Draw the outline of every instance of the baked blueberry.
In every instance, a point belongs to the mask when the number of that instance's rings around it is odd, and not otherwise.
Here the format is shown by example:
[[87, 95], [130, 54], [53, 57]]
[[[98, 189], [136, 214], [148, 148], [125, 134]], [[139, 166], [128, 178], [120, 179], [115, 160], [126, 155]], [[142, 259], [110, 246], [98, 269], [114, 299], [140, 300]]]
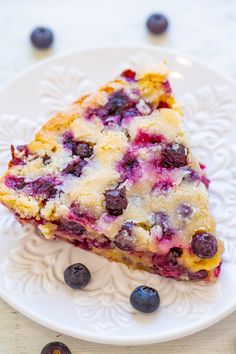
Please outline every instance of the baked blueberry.
[[127, 95], [124, 92], [120, 91], [121, 92], [116, 92], [116, 93], [111, 95], [109, 99], [107, 107], [108, 109], [108, 115], [118, 115], [123, 113], [124, 109], [128, 107], [129, 105], [129, 99]]
[[84, 160], [78, 159], [71, 162], [63, 169], [62, 173], [65, 174], [72, 175], [78, 177], [82, 174], [82, 171], [86, 163]]
[[168, 26], [168, 22], [167, 18], [163, 15], [158, 13], [154, 14], [153, 14], [148, 18], [147, 23], [147, 27], [149, 31], [153, 34], [161, 34], [165, 32], [167, 30]]
[[111, 215], [116, 216], [118, 216], [122, 214], [124, 209], [126, 209], [128, 202], [126, 197], [125, 188], [121, 188], [123, 189], [118, 189], [108, 190], [105, 194], [105, 199], [107, 212]]
[[30, 195], [32, 196], [39, 197], [46, 199], [54, 198], [56, 196], [57, 192], [56, 186], [59, 184], [55, 177], [49, 176], [47, 177], [43, 177], [33, 181], [27, 184], [27, 187], [25, 188], [25, 192]]
[[196, 280], [202, 280], [207, 278], [208, 274], [209, 273], [205, 270], [200, 270], [200, 271], [193, 273], [189, 273], [189, 279], [194, 281], [194, 280], [198, 281]]
[[163, 167], [170, 168], [176, 168], [181, 167], [187, 165], [187, 156], [188, 152], [186, 147], [184, 145], [177, 143], [171, 143], [165, 145], [162, 151], [161, 163]]
[[58, 231], [67, 233], [75, 235], [81, 235], [86, 231], [85, 229], [80, 223], [72, 221], [65, 219], [61, 219], [61, 220], [58, 226]]
[[88, 158], [92, 156], [93, 152], [93, 148], [89, 143], [85, 142], [75, 142], [73, 147], [72, 149], [73, 155], [74, 155], [78, 156], [83, 159], [84, 158]]
[[167, 214], [164, 212], [160, 211], [155, 214], [155, 219], [156, 223], [155, 224], [160, 226], [162, 233], [162, 239], [170, 240], [175, 234], [175, 230], [169, 223], [169, 218]]
[[6, 175], [5, 182], [6, 186], [12, 189], [17, 190], [22, 190], [26, 185], [26, 183], [23, 177], [18, 177], [10, 175], [8, 175], [7, 177]]
[[121, 229], [115, 237], [114, 242], [117, 247], [125, 251], [132, 251], [134, 248], [134, 244], [135, 244], [133, 235], [132, 234], [132, 230], [133, 224], [130, 222], [128, 222], [124, 224]]
[[70, 350], [64, 343], [60, 342], [53, 342], [49, 343], [42, 349], [41, 354], [72, 354]]
[[36, 47], [38, 49], [45, 49], [49, 48], [52, 44], [54, 39], [54, 36], [52, 30], [46, 27], [38, 27], [34, 29], [31, 34], [31, 41], [35, 48]]
[[193, 211], [192, 207], [188, 204], [186, 203], [182, 203], [179, 207], [177, 211], [179, 215], [183, 217], [184, 218], [188, 218], [192, 215]]
[[198, 231], [193, 237], [192, 240], [191, 245], [193, 253], [197, 255], [198, 257], [206, 259], [209, 259], [215, 256], [218, 250], [218, 244], [216, 238], [210, 233], [202, 231]]
[[87, 286], [91, 279], [91, 274], [87, 267], [81, 263], [77, 263], [72, 265], [67, 268], [66, 269], [64, 273], [64, 279], [66, 284], [70, 287], [74, 289], [81, 289]]
[[160, 298], [158, 293], [156, 289], [143, 285], [138, 287], [131, 293], [130, 298], [130, 302], [133, 307], [137, 310], [144, 313], [151, 313], [155, 311], [159, 308], [160, 304]]

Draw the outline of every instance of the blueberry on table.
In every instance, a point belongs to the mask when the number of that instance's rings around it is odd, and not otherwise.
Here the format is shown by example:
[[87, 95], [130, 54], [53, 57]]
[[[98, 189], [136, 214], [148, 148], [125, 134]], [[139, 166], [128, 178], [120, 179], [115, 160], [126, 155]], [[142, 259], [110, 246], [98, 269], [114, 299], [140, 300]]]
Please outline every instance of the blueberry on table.
[[70, 266], [65, 270], [64, 275], [64, 279], [66, 284], [70, 287], [74, 289], [81, 289], [87, 286], [91, 279], [91, 274], [87, 267], [81, 263], [77, 263]]
[[70, 350], [64, 343], [60, 342], [53, 342], [49, 343], [42, 349], [41, 354], [72, 354]]
[[158, 13], [154, 14], [152, 14], [148, 19], [146, 24], [149, 31], [153, 34], [161, 34], [165, 32], [167, 30], [168, 26], [168, 22], [167, 18], [163, 15]]
[[31, 36], [30, 38], [33, 45], [38, 49], [45, 49], [49, 48], [52, 44], [54, 39], [54, 36], [52, 30], [46, 27], [37, 27], [32, 31]]
[[160, 304], [160, 298], [158, 293], [156, 289], [143, 285], [138, 287], [131, 293], [130, 298], [130, 302], [133, 307], [137, 310], [144, 313], [151, 313], [155, 311], [159, 308]]

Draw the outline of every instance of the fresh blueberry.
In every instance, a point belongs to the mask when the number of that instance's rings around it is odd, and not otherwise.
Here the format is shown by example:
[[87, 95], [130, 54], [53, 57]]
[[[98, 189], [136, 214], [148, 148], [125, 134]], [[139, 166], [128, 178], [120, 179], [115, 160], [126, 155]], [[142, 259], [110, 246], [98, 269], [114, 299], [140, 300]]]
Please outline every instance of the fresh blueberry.
[[121, 229], [115, 237], [114, 242], [116, 246], [122, 250], [127, 251], [132, 251], [134, 248], [134, 238], [132, 234], [132, 230], [133, 224], [129, 222], [128, 222], [124, 224]]
[[166, 17], [164, 15], [156, 13], [157, 14], [153, 14], [148, 18], [147, 23], [147, 27], [149, 31], [153, 34], [161, 34], [165, 32], [167, 30], [168, 26], [168, 21]]
[[158, 293], [156, 289], [146, 286], [143, 285], [138, 287], [131, 293], [130, 298], [130, 302], [133, 307], [137, 310], [144, 313], [151, 313], [155, 311], [159, 308], [160, 302], [160, 298]]
[[66, 219], [62, 219], [58, 227], [58, 231], [67, 233], [80, 236], [81, 235], [86, 231], [85, 229], [80, 223], [72, 221]]
[[162, 151], [162, 158], [161, 163], [163, 167], [170, 168], [176, 168], [181, 167], [187, 165], [187, 149], [184, 145], [177, 143], [169, 143], [171, 144], [166, 144]]
[[64, 343], [60, 342], [53, 342], [49, 343], [42, 349], [41, 354], [72, 354], [70, 350]]
[[198, 257], [206, 259], [209, 259], [215, 256], [218, 250], [218, 244], [216, 238], [210, 233], [202, 231], [196, 232], [192, 239], [191, 245], [193, 253], [197, 255]]
[[128, 202], [126, 197], [125, 188], [121, 188], [123, 189], [118, 189], [108, 190], [105, 194], [106, 207], [107, 211], [110, 215], [117, 216], [122, 214], [124, 209], [126, 209]]
[[72, 265], [67, 268], [66, 269], [64, 273], [64, 279], [66, 284], [70, 287], [74, 289], [81, 289], [87, 286], [91, 279], [91, 274], [87, 267], [81, 263], [77, 263]]
[[52, 45], [54, 38], [54, 36], [52, 30], [46, 27], [38, 27], [33, 30], [31, 34], [31, 41], [34, 46], [38, 49], [44, 49], [48, 48]]
[[93, 148], [89, 143], [85, 142], [75, 142], [75, 143], [72, 149], [73, 154], [80, 157], [81, 158], [88, 158], [92, 156], [93, 152]]
[[86, 161], [79, 159], [78, 159], [71, 162], [63, 169], [62, 173], [65, 174], [74, 175], [72, 176], [80, 177], [81, 173], [82, 175], [82, 170], [86, 164]]

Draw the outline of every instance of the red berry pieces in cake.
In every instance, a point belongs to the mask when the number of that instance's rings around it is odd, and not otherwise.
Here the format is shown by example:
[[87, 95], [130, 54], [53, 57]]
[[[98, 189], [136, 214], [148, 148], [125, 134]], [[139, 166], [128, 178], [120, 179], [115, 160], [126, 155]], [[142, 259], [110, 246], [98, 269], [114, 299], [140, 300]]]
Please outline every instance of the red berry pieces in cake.
[[115, 237], [114, 242], [117, 247], [122, 250], [127, 251], [132, 251], [134, 248], [135, 241], [133, 236], [132, 234], [132, 230], [133, 224], [129, 222], [128, 222], [124, 224], [121, 229]]
[[168, 22], [167, 18], [163, 15], [158, 13], [154, 14], [152, 14], [148, 19], [146, 24], [149, 31], [153, 34], [158, 35], [163, 33], [167, 30], [168, 26]]
[[27, 183], [27, 185], [25, 189], [24, 188], [25, 193], [35, 197], [39, 197], [44, 199], [48, 199], [53, 198], [55, 197], [58, 191], [56, 187], [61, 183], [54, 177], [52, 176], [47, 176], [38, 179], [34, 181]]
[[171, 86], [169, 80], [166, 80], [163, 84], [163, 86], [165, 90], [165, 92], [169, 95], [171, 95], [172, 91]]
[[80, 177], [82, 173], [82, 171], [84, 167], [87, 163], [84, 160], [78, 159], [74, 161], [72, 161], [63, 169], [62, 173], [68, 175], [72, 175], [78, 177]]
[[107, 213], [113, 216], [120, 216], [127, 207], [128, 203], [126, 196], [126, 192], [125, 188], [121, 188], [123, 189], [118, 189], [108, 190], [105, 194], [105, 198]]
[[189, 279], [193, 281], [196, 280], [196, 281], [206, 279], [208, 276], [208, 272], [205, 270], [200, 270], [200, 271], [193, 273], [189, 273], [188, 275]]
[[166, 192], [173, 187], [173, 182], [170, 178], [166, 177], [167, 178], [162, 178], [154, 185], [153, 190], [159, 191], [160, 192], [164, 192], [164, 193]]
[[137, 310], [144, 313], [151, 313], [155, 311], [159, 308], [160, 304], [160, 298], [158, 293], [156, 289], [143, 285], [138, 287], [131, 293], [130, 298], [130, 302], [133, 307]]
[[52, 45], [54, 38], [52, 30], [46, 27], [38, 27], [33, 30], [33, 31], [30, 38], [33, 45], [38, 49], [46, 49], [48, 48]]
[[161, 101], [160, 101], [157, 108], [158, 109], [166, 108], [166, 109], [170, 108], [170, 106], [167, 102]]
[[190, 205], [186, 203], [183, 203], [178, 207], [177, 212], [180, 216], [184, 218], [188, 218], [192, 215], [193, 211], [191, 206]]
[[53, 342], [49, 343], [42, 349], [41, 354], [72, 354], [70, 350], [64, 343], [60, 342]]
[[221, 267], [222, 263], [221, 263], [215, 268], [214, 273], [214, 275], [216, 278], [219, 277], [221, 271]]
[[201, 179], [201, 180], [207, 189], [208, 189], [211, 182], [206, 176], [202, 176]]
[[17, 157], [16, 152], [15, 154], [15, 149], [13, 145], [11, 145], [11, 154], [12, 158], [10, 162], [9, 163], [9, 167], [11, 167], [19, 165], [24, 165], [25, 163], [24, 159], [20, 157]]
[[57, 229], [59, 232], [63, 232], [67, 234], [70, 234], [79, 236], [83, 234], [86, 230], [85, 229], [80, 223], [73, 221], [68, 220], [66, 219], [62, 219], [59, 224]]
[[18, 145], [16, 149], [20, 152], [27, 157], [29, 156], [29, 150], [28, 145]]
[[153, 265], [156, 270], [158, 274], [168, 277], [176, 278], [177, 279], [181, 277], [182, 275], [186, 273], [186, 272], [185, 268], [181, 265], [179, 264], [178, 259], [182, 254], [183, 253], [182, 248], [178, 247], [174, 247], [166, 254], [165, 255], [161, 254], [154, 254], [152, 258]]
[[17, 191], [18, 190], [22, 190], [26, 185], [25, 181], [23, 177], [18, 177], [10, 175], [8, 175], [7, 177], [6, 175], [5, 182], [6, 186], [12, 189]]
[[162, 151], [162, 159], [161, 163], [163, 167], [170, 168], [175, 168], [182, 167], [186, 165], [187, 165], [187, 156], [188, 152], [186, 147], [184, 145], [177, 143], [171, 143], [165, 145]]
[[91, 279], [91, 274], [87, 267], [81, 263], [77, 263], [70, 266], [65, 270], [64, 275], [64, 279], [66, 284], [70, 287], [74, 289], [81, 289], [87, 286], [89, 283]]
[[198, 231], [193, 237], [192, 240], [191, 245], [193, 253], [197, 255], [198, 257], [206, 259], [209, 259], [215, 256], [218, 250], [218, 244], [216, 238], [210, 233], [202, 231]]
[[142, 130], [140, 130], [137, 134], [133, 142], [133, 145], [136, 146], [149, 146], [153, 144], [159, 144], [163, 142], [165, 140], [163, 136], [159, 134], [151, 134], [146, 132]]
[[135, 77], [136, 73], [132, 70], [130, 69], [126, 69], [128, 70], [124, 70], [121, 75], [123, 77], [128, 81], [135, 81]]

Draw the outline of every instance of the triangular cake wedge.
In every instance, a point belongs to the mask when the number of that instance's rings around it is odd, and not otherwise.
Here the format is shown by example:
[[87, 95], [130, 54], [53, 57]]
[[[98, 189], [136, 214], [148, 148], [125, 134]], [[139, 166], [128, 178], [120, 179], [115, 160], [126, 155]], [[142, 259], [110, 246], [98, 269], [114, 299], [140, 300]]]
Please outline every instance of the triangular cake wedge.
[[105, 85], [95, 93], [78, 99], [66, 112], [56, 114], [36, 135], [34, 141], [27, 145], [12, 148], [12, 157], [8, 170], [1, 180], [0, 189], [0, 201], [13, 212], [22, 224], [31, 224], [47, 239], [63, 239], [77, 246], [115, 261], [122, 262], [135, 269], [143, 269], [160, 275], [177, 279], [214, 281], [219, 275], [223, 245], [216, 236], [215, 223], [209, 209], [207, 187], [208, 182], [198, 162], [193, 155], [187, 139], [179, 109], [174, 99], [167, 77], [168, 73], [164, 64], [159, 64], [150, 71], [136, 73], [131, 70], [124, 71], [121, 76]]

